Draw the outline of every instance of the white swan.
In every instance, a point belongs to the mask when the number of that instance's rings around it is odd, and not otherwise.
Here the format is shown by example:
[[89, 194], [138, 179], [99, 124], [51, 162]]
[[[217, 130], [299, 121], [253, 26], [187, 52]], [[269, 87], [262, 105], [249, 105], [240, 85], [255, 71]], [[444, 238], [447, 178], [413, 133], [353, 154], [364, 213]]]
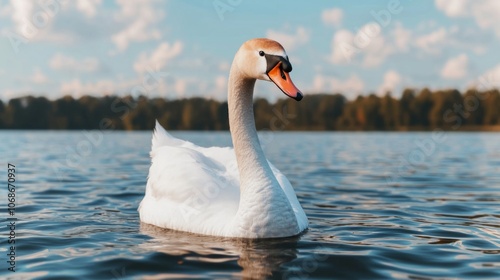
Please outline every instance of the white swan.
[[157, 121], [153, 137], [151, 154], [152, 160], [145, 195], [139, 207], [140, 218], [142, 222], [160, 227], [201, 234], [227, 237], [250, 238], [269, 238], [295, 236], [309, 227], [307, 218], [288, 179], [267, 160], [260, 145], [255, 126], [253, 111], [253, 90], [256, 79], [272, 81], [287, 95], [297, 100], [302, 100], [302, 95], [292, 82], [288, 73], [292, 68], [284, 49], [279, 43], [268, 39], [253, 39], [244, 43], [236, 54], [231, 67], [228, 84], [228, 101], [230, 128], [234, 149], [215, 147], [206, 148], [175, 138], [165, 131]]

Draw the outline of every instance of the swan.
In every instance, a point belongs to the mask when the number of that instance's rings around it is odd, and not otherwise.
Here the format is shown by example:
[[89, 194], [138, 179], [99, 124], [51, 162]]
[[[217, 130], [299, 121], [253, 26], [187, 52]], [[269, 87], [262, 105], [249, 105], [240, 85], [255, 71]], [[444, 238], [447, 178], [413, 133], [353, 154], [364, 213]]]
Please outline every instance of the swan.
[[255, 126], [253, 108], [253, 91], [256, 80], [272, 81], [288, 96], [298, 101], [303, 97], [288, 75], [292, 68], [287, 55], [281, 44], [270, 39], [258, 38], [244, 42], [236, 53], [230, 69], [228, 84], [228, 103], [230, 131], [234, 148], [224, 147], [200, 147], [190, 142], [173, 137], [157, 122], [153, 133], [151, 155], [152, 159], [144, 197], [138, 209], [141, 222], [159, 227], [205, 235], [238, 238], [278, 238], [298, 235], [308, 227], [308, 220], [288, 179], [266, 159], [260, 144]]

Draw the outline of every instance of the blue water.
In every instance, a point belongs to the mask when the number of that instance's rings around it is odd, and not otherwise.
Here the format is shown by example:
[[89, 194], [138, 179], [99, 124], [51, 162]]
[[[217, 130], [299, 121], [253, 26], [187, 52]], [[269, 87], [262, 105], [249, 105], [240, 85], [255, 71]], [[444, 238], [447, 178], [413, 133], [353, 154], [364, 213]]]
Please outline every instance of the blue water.
[[[299, 199], [309, 218], [311, 228], [299, 237], [270, 240], [239, 240], [202, 236], [162, 229], [140, 223], [136, 209], [143, 196], [149, 165], [150, 132], [109, 132], [87, 136], [82, 131], [66, 132], [44, 132], [0, 131], [0, 156], [2, 185], [6, 185], [7, 163], [15, 164], [17, 175], [16, 273], [8, 271], [6, 263], [7, 243], [6, 210], [7, 190], [2, 186], [1, 268], [0, 276], [15, 279], [162, 279], [167, 278], [212, 279], [268, 278], [275, 279], [326, 279], [347, 278], [370, 279], [485, 278], [500, 279], [500, 134], [486, 133], [448, 133], [441, 137], [428, 133], [265, 133], [261, 138], [268, 158], [285, 173], [294, 186]], [[179, 132], [173, 134], [204, 146], [230, 145], [229, 133]]]

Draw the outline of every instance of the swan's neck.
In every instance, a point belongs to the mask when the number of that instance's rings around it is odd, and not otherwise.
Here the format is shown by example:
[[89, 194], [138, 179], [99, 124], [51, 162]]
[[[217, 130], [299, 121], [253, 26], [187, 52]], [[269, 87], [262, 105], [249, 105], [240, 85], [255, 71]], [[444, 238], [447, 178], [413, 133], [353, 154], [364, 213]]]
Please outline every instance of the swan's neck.
[[229, 118], [230, 130], [240, 175], [240, 186], [241, 192], [247, 191], [250, 185], [258, 180], [262, 184], [264, 183], [271, 184], [276, 181], [261, 147], [256, 130], [253, 109], [253, 91], [256, 79], [242, 78], [237, 68], [232, 66], [229, 80], [228, 95]]
[[243, 78], [234, 62], [229, 76], [228, 95], [229, 119], [232, 139], [240, 176], [240, 201], [238, 211], [232, 224], [233, 236], [258, 237], [277, 237], [294, 235], [298, 233], [299, 227], [292, 207], [286, 195], [279, 184], [261, 148], [255, 126], [253, 110], [253, 90], [256, 79]]

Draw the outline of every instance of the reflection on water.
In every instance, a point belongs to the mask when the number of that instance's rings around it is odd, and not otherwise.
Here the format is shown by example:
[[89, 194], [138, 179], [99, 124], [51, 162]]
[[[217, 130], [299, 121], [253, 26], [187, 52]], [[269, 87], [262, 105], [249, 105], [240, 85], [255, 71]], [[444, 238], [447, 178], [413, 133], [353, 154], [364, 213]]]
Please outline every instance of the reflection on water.
[[257, 240], [213, 237], [187, 233], [171, 230], [159, 228], [148, 224], [141, 223], [140, 228], [141, 233], [154, 237], [141, 245], [141, 247], [174, 256], [180, 256], [191, 255], [178, 262], [179, 265], [183, 265], [183, 260], [207, 263], [222, 263], [235, 260], [242, 270], [232, 275], [247, 278], [263, 278], [272, 276], [272, 272], [277, 270], [283, 264], [294, 260], [297, 256], [297, 242], [300, 237], [294, 237], [282, 239], [271, 239]]
[[[288, 176], [310, 220], [310, 229], [300, 236], [286, 239], [248, 240], [203, 236], [163, 229], [140, 223], [137, 208], [143, 196], [150, 160], [148, 155], [151, 141], [149, 132], [109, 132], [84, 155], [78, 154], [78, 144], [87, 139], [83, 132], [41, 132], [1, 131], [0, 137], [1, 166], [12, 163], [18, 167], [18, 240], [16, 244], [19, 270], [14, 275], [0, 270], [0, 278], [27, 279], [161, 279], [169, 278], [202, 279], [324, 279], [341, 278], [378, 279], [481, 278], [500, 279], [500, 134], [480, 133], [447, 133], [445, 142], [436, 144], [435, 151], [411, 162], [412, 152], [419, 149], [416, 140], [423, 141], [432, 137], [427, 133], [275, 133], [266, 140], [265, 151], [271, 161]], [[183, 132], [174, 134], [205, 146], [231, 144], [228, 133]], [[7, 245], [3, 240], [0, 255], [6, 255]]]

